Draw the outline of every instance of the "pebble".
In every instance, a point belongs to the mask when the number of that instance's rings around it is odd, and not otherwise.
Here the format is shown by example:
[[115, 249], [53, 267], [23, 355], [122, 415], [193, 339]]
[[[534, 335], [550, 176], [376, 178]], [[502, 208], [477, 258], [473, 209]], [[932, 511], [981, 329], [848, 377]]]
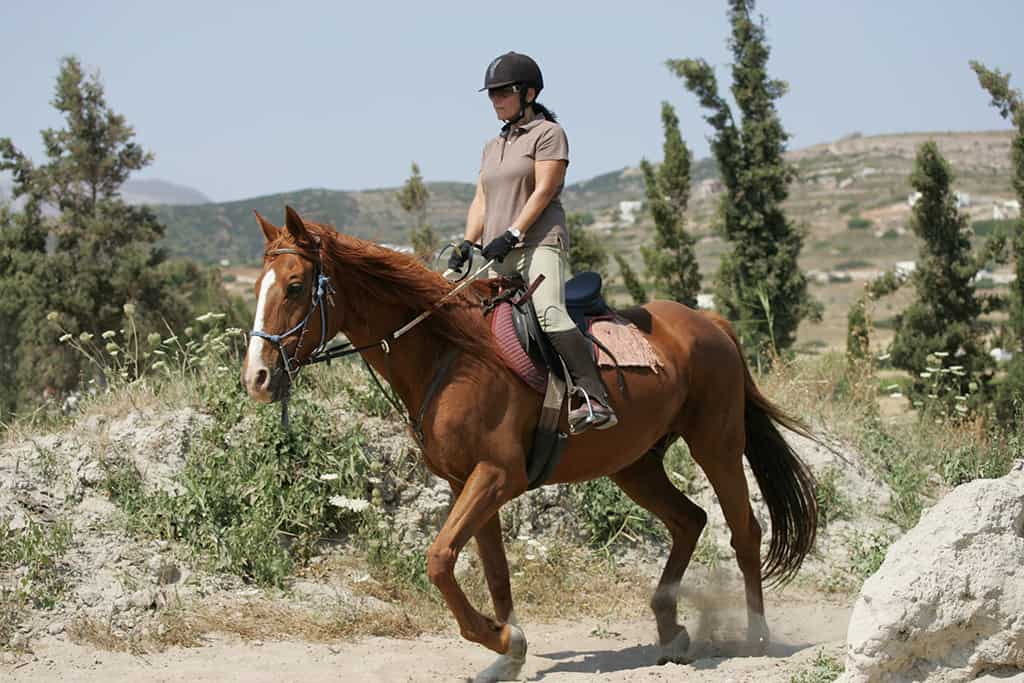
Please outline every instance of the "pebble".
[[148, 609], [154, 604], [155, 596], [153, 592], [147, 589], [143, 589], [133, 593], [129, 599], [131, 606], [140, 609]]
[[54, 622], [49, 625], [47, 629], [48, 633], [55, 636], [61, 633], [65, 630], [65, 624], [61, 622]]

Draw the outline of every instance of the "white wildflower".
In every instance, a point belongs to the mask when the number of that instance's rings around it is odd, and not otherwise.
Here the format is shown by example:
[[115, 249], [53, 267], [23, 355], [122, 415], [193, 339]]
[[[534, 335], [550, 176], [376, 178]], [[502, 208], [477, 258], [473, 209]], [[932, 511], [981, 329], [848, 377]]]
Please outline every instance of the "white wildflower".
[[332, 481], [338, 479], [338, 474], [334, 473], [325, 473], [320, 475], [319, 479], [322, 481]]
[[331, 505], [353, 512], [360, 512], [364, 511], [370, 507], [370, 502], [363, 499], [354, 499], [339, 495], [336, 495], [329, 498], [328, 501]]
[[63, 335], [59, 338], [59, 342], [61, 343], [65, 343], [72, 339], [73, 337], [74, 336], [69, 333]]

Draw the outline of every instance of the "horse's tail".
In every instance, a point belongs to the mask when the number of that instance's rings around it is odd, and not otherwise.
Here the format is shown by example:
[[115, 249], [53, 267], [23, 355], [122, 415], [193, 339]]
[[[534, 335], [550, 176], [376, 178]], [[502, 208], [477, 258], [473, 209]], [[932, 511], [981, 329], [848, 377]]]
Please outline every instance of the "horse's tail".
[[745, 418], [746, 456], [769, 510], [772, 528], [770, 545], [762, 563], [763, 578], [782, 584], [793, 577], [812, 548], [815, 540], [818, 520], [818, 508], [813, 475], [780, 433], [778, 425], [811, 438], [815, 438], [800, 420], [787, 414], [767, 399], [757, 387], [746, 363], [741, 345], [731, 326], [724, 317], [711, 313], [712, 321], [732, 339], [740, 355], [745, 377]]

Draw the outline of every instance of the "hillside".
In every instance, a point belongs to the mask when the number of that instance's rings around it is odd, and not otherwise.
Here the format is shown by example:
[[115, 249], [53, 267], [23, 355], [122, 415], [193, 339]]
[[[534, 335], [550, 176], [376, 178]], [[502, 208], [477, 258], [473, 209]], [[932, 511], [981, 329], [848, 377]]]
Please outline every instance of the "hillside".
[[[805, 257], [813, 262], [808, 268], [830, 269], [852, 257], [887, 267], [916, 251], [911, 237], [903, 234], [908, 214], [909, 175], [917, 148], [925, 139], [935, 139], [957, 174], [956, 189], [970, 194], [973, 218], [991, 218], [993, 200], [1010, 198], [1009, 131], [916, 133], [870, 136], [852, 135], [838, 141], [792, 151], [787, 155], [798, 172], [787, 206], [791, 216], [809, 229]], [[306, 189], [231, 202], [155, 207], [168, 228], [166, 246], [174, 254], [212, 263], [226, 258], [233, 263], [251, 263], [259, 259], [262, 239], [251, 216], [254, 209], [277, 221], [286, 203], [293, 205], [305, 216], [383, 243], [406, 244], [408, 221], [394, 198], [395, 187], [360, 191]], [[597, 220], [593, 228], [610, 230], [610, 243], [639, 261], [638, 247], [648, 239], [650, 225], [643, 215], [635, 226], [617, 225], [613, 210], [621, 200], [643, 200], [643, 180], [638, 167], [628, 167], [567, 186], [562, 199], [569, 211], [590, 212]], [[467, 182], [428, 182], [431, 198], [428, 218], [445, 238], [460, 234], [474, 187]], [[715, 204], [715, 163], [709, 158], [693, 163], [692, 176], [691, 224], [697, 234], [708, 234]], [[712, 242], [699, 248], [703, 271], [712, 272], [721, 248]], [[868, 229], [848, 230], [847, 223], [856, 216], [872, 222]], [[874, 238], [889, 232], [884, 241]]]

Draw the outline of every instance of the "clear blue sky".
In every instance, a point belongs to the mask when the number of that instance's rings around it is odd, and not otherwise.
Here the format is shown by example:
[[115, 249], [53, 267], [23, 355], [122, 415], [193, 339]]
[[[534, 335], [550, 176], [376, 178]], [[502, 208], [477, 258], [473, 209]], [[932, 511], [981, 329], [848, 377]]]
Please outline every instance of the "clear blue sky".
[[[720, 84], [728, 84], [725, 2], [639, 1], [627, 2], [286, 2], [73, 2], [5, 0], [0, 5], [0, 133], [36, 159], [42, 159], [38, 130], [60, 123], [49, 104], [61, 55], [74, 54], [101, 74], [110, 104], [134, 125], [139, 141], [156, 154], [156, 162], [139, 175], [193, 186], [218, 201], [307, 187], [357, 189], [400, 184], [415, 159], [428, 180], [474, 180], [482, 144], [499, 128], [485, 95], [476, 92], [490, 58], [511, 49], [531, 54], [541, 63], [547, 86], [541, 99], [559, 114], [571, 142], [570, 182], [661, 156], [660, 100], [672, 101], [680, 114], [683, 136], [699, 158], [708, 155], [707, 129], [695, 100], [663, 66], [665, 58], [701, 56], [717, 67]], [[773, 53], [769, 73], [791, 84], [779, 107], [795, 148], [835, 139], [856, 130], [865, 133], [1008, 128], [989, 105], [966, 64], [971, 57], [1013, 73], [1015, 87], [1024, 88], [1024, 1], [870, 0], [761, 0]]]

